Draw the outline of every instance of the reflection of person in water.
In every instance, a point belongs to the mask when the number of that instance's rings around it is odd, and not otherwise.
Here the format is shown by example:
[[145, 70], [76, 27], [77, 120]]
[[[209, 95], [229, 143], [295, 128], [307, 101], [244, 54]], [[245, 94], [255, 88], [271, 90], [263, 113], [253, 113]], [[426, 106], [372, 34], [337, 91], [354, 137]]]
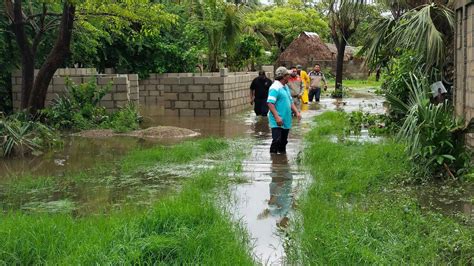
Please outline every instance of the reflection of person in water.
[[277, 154], [271, 156], [272, 162], [272, 170], [271, 174], [272, 180], [270, 184], [270, 198], [268, 202], [269, 207], [262, 212], [259, 216], [260, 219], [268, 217], [270, 215], [278, 219], [277, 225], [281, 227], [286, 227], [288, 223], [288, 214], [292, 206], [293, 199], [292, 192], [292, 176], [288, 161], [286, 154], [276, 155]]

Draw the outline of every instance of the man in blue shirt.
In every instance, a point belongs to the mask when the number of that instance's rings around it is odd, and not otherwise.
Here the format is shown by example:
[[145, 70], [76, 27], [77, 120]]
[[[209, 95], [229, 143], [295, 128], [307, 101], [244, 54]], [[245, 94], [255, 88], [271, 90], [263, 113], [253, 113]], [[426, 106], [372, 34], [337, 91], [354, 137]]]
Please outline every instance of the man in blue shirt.
[[270, 112], [268, 116], [270, 126], [272, 130], [272, 138], [273, 140], [270, 149], [270, 153], [276, 153], [285, 154], [288, 136], [292, 125], [292, 110], [300, 121], [301, 115], [297, 109], [293, 101], [289, 87], [287, 86], [290, 75], [290, 71], [284, 67], [279, 67], [275, 72], [275, 80], [271, 87], [270, 86], [269, 95], [267, 101]]

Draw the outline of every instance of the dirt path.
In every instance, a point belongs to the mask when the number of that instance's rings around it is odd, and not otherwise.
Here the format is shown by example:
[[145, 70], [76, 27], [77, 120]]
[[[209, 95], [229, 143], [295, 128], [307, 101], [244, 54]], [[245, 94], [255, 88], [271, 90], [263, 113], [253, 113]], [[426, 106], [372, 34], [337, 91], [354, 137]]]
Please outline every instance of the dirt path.
[[309, 174], [297, 164], [298, 157], [304, 149], [303, 135], [311, 128], [313, 117], [327, 110], [334, 110], [338, 108], [348, 112], [359, 110], [371, 112], [383, 112], [383, 98], [368, 94], [357, 98], [346, 98], [342, 102], [328, 98], [322, 99], [321, 104], [313, 104], [302, 110], [303, 119], [300, 123], [294, 122], [294, 126], [290, 133], [289, 142], [286, 155], [269, 155], [269, 148], [271, 141], [271, 132], [266, 118], [252, 116], [248, 118], [247, 122], [252, 130], [250, 133], [256, 142], [251, 151], [249, 156], [243, 163], [243, 174], [249, 183], [234, 185], [233, 192], [237, 199], [233, 208], [235, 219], [242, 221], [246, 227], [252, 239], [253, 249], [253, 254], [256, 260], [265, 265], [275, 265], [284, 264], [285, 258], [285, 230], [291, 221], [291, 216], [295, 206], [295, 199], [311, 179]]

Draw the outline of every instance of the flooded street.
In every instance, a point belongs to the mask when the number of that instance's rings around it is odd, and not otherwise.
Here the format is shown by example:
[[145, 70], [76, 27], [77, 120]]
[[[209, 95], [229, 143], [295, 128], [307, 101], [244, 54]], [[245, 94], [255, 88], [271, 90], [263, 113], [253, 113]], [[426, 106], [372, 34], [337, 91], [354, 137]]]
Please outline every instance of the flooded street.
[[[266, 117], [256, 117], [251, 110], [234, 116], [205, 118], [191, 117], [165, 117], [158, 115], [152, 110], [147, 110], [143, 115], [145, 120], [144, 127], [153, 126], [174, 126], [190, 129], [201, 133], [201, 137], [210, 137], [236, 138], [251, 140], [252, 144], [247, 157], [242, 163], [242, 173], [243, 181], [232, 185], [231, 189], [234, 200], [229, 208], [235, 221], [241, 222], [250, 235], [254, 259], [263, 265], [285, 264], [286, 229], [292, 222], [292, 216], [297, 208], [295, 200], [313, 179], [299, 162], [305, 147], [304, 136], [312, 127], [315, 116], [329, 110], [358, 111], [373, 113], [385, 113], [383, 97], [364, 91], [353, 92], [352, 97], [337, 100], [325, 97], [317, 104], [303, 105], [301, 122], [293, 121], [293, 127], [290, 132], [286, 155], [270, 155], [271, 131]], [[187, 164], [179, 168], [164, 169], [159, 166], [126, 176], [117, 169], [104, 174], [102, 180], [80, 184], [64, 179], [64, 189], [55, 190], [35, 191], [34, 195], [18, 195], [18, 201], [6, 204], [2, 193], [2, 184], [13, 178], [43, 176], [49, 176], [60, 179], [67, 174], [85, 171], [105, 162], [117, 163], [126, 154], [135, 149], [176, 143], [182, 140], [165, 140], [155, 141], [130, 137], [90, 138], [70, 137], [65, 140], [65, 150], [36, 157], [10, 160], [0, 160], [0, 207], [5, 210], [10, 209], [21, 209], [27, 211], [41, 210], [53, 212], [58, 208], [81, 215], [100, 212], [104, 206], [121, 206], [130, 202], [141, 205], [146, 205], [175, 190], [176, 186], [185, 178], [190, 175], [190, 169], [204, 166]], [[433, 189], [433, 193], [418, 193], [421, 202], [431, 209], [440, 209], [444, 212], [462, 212], [473, 215], [473, 208], [469, 201], [473, 190], [461, 191], [459, 195], [448, 195], [444, 201], [439, 202], [439, 190]], [[351, 140], [380, 141], [384, 139], [370, 137], [364, 130], [360, 136], [350, 136]]]
[[295, 199], [311, 180], [311, 177], [305, 169], [297, 163], [305, 146], [303, 137], [311, 128], [313, 117], [327, 110], [343, 110], [347, 112], [360, 110], [372, 113], [384, 113], [383, 98], [372, 95], [363, 94], [363, 97], [346, 98], [341, 101], [329, 98], [323, 98], [319, 104], [303, 105], [301, 122], [293, 121], [293, 127], [290, 131], [286, 155], [270, 155], [269, 150], [271, 139], [271, 131], [266, 117], [256, 117], [250, 113], [246, 121], [250, 129], [248, 133], [256, 140], [248, 158], [243, 163], [243, 174], [248, 182], [233, 186], [233, 192], [237, 199], [234, 214], [235, 219], [243, 222], [247, 229], [253, 241], [253, 257], [263, 265], [280, 265], [285, 263], [285, 231], [291, 220], [292, 213], [295, 209]]

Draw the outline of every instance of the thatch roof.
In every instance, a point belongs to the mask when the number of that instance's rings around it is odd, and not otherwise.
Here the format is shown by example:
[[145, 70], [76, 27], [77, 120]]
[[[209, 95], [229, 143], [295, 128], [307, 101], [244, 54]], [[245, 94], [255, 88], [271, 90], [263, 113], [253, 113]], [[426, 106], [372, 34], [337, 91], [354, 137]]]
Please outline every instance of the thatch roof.
[[[321, 39], [317, 33], [311, 32], [302, 32], [287, 48], [284, 52], [281, 53], [278, 59], [278, 63], [285, 62], [291, 62], [294, 64], [299, 64], [304, 65], [308, 62], [327, 61], [332, 61], [336, 59], [337, 49], [335, 45], [330, 43], [326, 43]], [[344, 60], [347, 61], [352, 59], [355, 51], [355, 47], [346, 46]]]
[[303, 32], [287, 47], [285, 51], [281, 53], [278, 59], [278, 62], [291, 62], [294, 64], [298, 64], [305, 65], [309, 61], [327, 61], [334, 60], [333, 54], [330, 50], [326, 45], [316, 33], [307, 32]]
[[[352, 60], [356, 51], [356, 47], [350, 46], [346, 46], [344, 54], [344, 61], [347, 61]], [[330, 43], [326, 43], [326, 45], [331, 51], [334, 57], [335, 58], [336, 58], [337, 52], [337, 48], [335, 44]]]

